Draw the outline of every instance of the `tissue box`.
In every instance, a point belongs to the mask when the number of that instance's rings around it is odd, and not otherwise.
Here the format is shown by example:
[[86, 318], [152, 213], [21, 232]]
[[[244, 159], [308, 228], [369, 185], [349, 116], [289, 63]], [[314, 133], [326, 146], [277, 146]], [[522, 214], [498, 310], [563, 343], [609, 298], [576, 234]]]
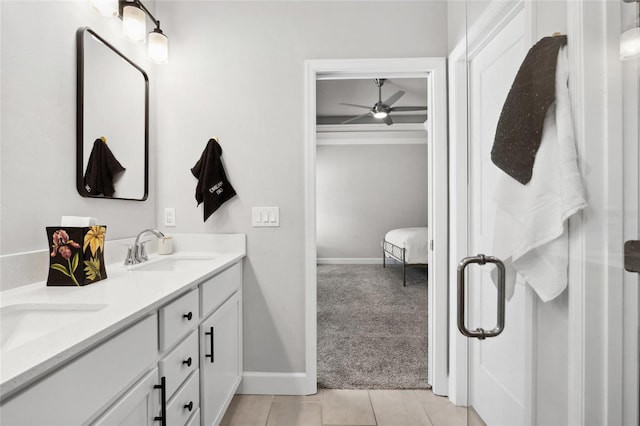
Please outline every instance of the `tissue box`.
[[46, 227], [50, 252], [50, 267], [47, 282], [47, 286], [83, 286], [107, 278], [104, 262], [104, 247], [106, 232], [106, 226], [73, 227], [68, 226]]

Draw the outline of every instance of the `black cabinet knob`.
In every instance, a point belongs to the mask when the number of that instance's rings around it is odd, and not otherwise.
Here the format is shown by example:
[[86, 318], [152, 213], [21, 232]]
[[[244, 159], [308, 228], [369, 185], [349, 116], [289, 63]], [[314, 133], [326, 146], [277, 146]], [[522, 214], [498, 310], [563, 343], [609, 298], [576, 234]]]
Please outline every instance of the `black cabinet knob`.
[[183, 360], [183, 362], [181, 363], [188, 365], [186, 366], [190, 367], [192, 363], [192, 359], [190, 356], [187, 360]]
[[193, 403], [191, 400], [189, 403], [184, 405], [184, 408], [187, 409], [189, 410], [187, 411], [192, 411], [193, 409]]
[[185, 318], [189, 321], [191, 321], [193, 316], [192, 312], [187, 313], [189, 314], [185, 314], [184, 313], [183, 318]]

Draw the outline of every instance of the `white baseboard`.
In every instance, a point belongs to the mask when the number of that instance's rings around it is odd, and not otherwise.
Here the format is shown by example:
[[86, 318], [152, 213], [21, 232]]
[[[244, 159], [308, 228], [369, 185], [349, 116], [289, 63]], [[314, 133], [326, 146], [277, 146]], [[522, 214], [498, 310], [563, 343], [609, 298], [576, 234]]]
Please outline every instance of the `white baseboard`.
[[237, 394], [298, 395], [306, 395], [311, 393], [307, 391], [307, 377], [306, 373], [284, 373], [262, 372], [244, 372], [242, 381], [237, 390]]
[[[378, 264], [382, 265], [384, 259], [380, 258], [317, 258], [317, 264]], [[393, 259], [387, 258], [387, 263], [391, 264], [395, 262]]]

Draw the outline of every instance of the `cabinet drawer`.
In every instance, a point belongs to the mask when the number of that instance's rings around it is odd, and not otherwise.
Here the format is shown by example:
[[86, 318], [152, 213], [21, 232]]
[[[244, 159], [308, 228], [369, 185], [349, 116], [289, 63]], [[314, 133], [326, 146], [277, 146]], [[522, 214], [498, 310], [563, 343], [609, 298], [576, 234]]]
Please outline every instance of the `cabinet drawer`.
[[172, 396], [182, 383], [192, 372], [197, 370], [199, 365], [198, 344], [198, 336], [194, 330], [187, 338], [168, 354], [159, 362], [160, 375], [166, 377], [166, 392], [168, 399]]
[[196, 370], [188, 379], [168, 403], [166, 412], [167, 418], [167, 425], [185, 425], [188, 421], [193, 413], [199, 408], [199, 374]]
[[203, 318], [218, 307], [236, 291], [241, 288], [242, 276], [242, 272], [241, 261], [205, 282], [201, 284], [201, 314]]
[[194, 289], [186, 294], [165, 306], [159, 309], [160, 333], [159, 338], [160, 350], [163, 351], [169, 348], [191, 329], [197, 325], [199, 316], [198, 289]]

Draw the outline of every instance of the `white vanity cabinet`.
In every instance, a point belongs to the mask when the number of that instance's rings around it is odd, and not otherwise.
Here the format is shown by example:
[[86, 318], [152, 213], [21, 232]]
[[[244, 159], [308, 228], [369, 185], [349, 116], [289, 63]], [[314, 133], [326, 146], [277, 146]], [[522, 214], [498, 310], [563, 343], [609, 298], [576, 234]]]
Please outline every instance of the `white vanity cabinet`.
[[2, 425], [45, 425], [49, 426], [60, 425], [64, 426], [84, 424], [106, 405], [129, 387], [156, 361], [158, 352], [157, 315], [154, 313], [110, 338], [93, 349], [60, 368], [6, 401], [0, 407]]
[[1, 403], [0, 412], [2, 425], [54, 426], [59, 425], [92, 425], [190, 426], [219, 424], [240, 382], [242, 373], [242, 261], [238, 260], [223, 271], [204, 281], [185, 288], [184, 292], [83, 354]]
[[[242, 373], [242, 263], [238, 262], [158, 309], [158, 339], [160, 351], [156, 368], [137, 384], [100, 417], [96, 425], [123, 425], [128, 424], [145, 425], [192, 426], [200, 425], [207, 426], [219, 424], [240, 382]], [[157, 383], [162, 383], [164, 393], [151, 388], [152, 380], [145, 381], [149, 375], [158, 375]]]

